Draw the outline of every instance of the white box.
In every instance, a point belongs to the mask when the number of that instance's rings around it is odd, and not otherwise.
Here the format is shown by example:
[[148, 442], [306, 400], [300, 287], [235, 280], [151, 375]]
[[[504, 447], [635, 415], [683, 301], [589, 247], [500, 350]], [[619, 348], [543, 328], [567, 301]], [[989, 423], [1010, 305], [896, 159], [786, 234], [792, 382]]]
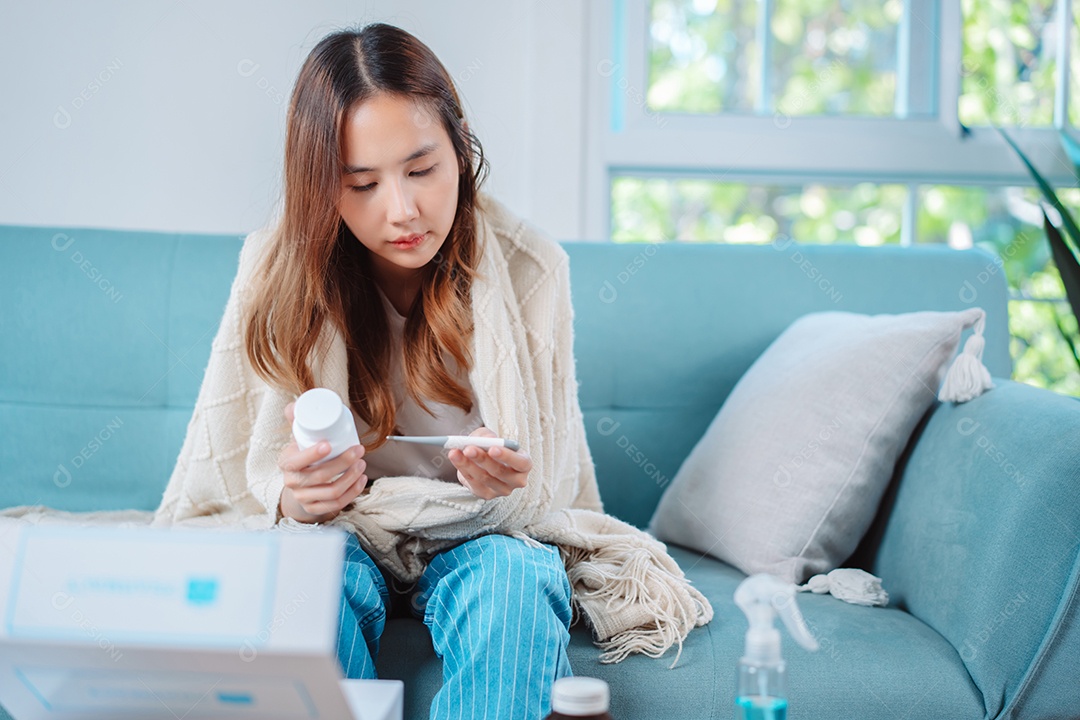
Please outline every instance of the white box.
[[0, 700], [16, 720], [145, 718], [152, 719], [258, 718], [262, 720], [313, 718], [401, 720], [403, 688], [401, 681], [345, 681], [336, 656], [344, 535], [335, 529], [298, 533], [215, 530], [8, 525], [0, 528]]

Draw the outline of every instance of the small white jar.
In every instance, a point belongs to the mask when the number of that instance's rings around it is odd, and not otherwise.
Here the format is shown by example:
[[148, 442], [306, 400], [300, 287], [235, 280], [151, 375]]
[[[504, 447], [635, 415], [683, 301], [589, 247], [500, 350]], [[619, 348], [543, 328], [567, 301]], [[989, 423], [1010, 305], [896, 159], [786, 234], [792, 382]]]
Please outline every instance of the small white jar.
[[322, 464], [336, 457], [349, 448], [360, 444], [352, 412], [335, 392], [326, 388], [314, 388], [303, 393], [295, 403], [292, 430], [298, 446], [302, 450], [309, 448], [324, 440], [330, 442], [331, 449], [328, 455], [312, 464], [313, 466]]

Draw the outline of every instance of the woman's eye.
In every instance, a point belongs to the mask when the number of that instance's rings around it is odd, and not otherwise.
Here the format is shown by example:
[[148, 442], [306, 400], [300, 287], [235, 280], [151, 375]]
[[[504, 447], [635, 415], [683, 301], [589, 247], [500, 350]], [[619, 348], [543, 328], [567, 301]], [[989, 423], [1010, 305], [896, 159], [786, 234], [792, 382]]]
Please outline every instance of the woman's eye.
[[[371, 190], [375, 187], [376, 183], [372, 183], [362, 186], [351, 186], [351, 190], [358, 192], [367, 192]], [[414, 176], [426, 176], [433, 172], [438, 166], [437, 164], [429, 168], [419, 171], [414, 171], [409, 175]]]

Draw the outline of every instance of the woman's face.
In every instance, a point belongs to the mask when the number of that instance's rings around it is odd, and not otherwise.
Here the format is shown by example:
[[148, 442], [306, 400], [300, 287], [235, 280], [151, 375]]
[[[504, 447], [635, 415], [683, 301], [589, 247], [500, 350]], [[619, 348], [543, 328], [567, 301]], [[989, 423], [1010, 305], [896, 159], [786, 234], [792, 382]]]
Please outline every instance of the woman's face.
[[[345, 224], [369, 251], [380, 282], [409, 280], [437, 254], [447, 237], [456, 215], [460, 167], [449, 136], [439, 120], [424, 107], [410, 99], [381, 93], [366, 100], [347, 114], [343, 129], [343, 176], [338, 209]], [[412, 242], [396, 242], [404, 238], [413, 238]]]

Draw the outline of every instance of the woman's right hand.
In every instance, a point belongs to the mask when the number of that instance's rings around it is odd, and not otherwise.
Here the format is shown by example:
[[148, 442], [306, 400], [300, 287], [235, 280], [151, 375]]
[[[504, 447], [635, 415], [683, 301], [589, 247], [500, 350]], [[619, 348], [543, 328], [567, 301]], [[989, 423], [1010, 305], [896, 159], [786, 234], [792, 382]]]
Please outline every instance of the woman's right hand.
[[[284, 476], [284, 484], [280, 501], [281, 514], [303, 523], [321, 523], [331, 520], [364, 491], [368, 481], [365, 471], [367, 462], [363, 458], [365, 450], [362, 444], [353, 446], [334, 459], [316, 467], [310, 466], [329, 453], [331, 444], [324, 441], [304, 450], [300, 450], [294, 438], [279, 454], [278, 465]], [[292, 425], [294, 403], [289, 403], [284, 410], [285, 419]]]

